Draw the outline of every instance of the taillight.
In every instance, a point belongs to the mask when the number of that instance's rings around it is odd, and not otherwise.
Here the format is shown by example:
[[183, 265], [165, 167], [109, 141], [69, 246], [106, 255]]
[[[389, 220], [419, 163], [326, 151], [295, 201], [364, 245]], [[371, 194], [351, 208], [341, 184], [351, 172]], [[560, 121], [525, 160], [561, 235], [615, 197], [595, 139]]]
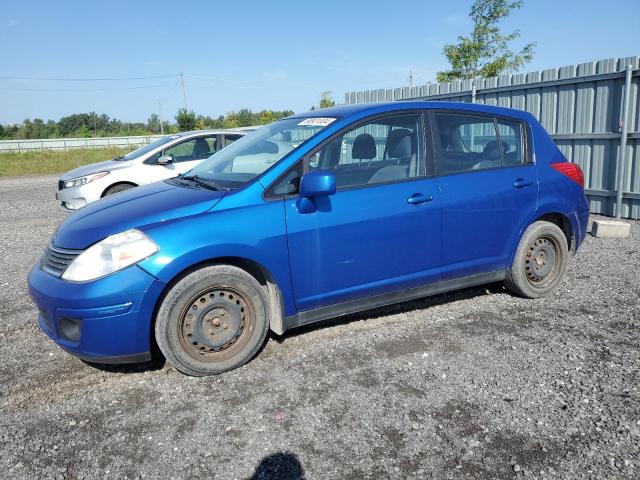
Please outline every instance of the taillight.
[[562, 162], [560, 163], [551, 163], [550, 166], [560, 173], [568, 177], [577, 183], [584, 189], [584, 175], [582, 170], [579, 165], [574, 163], [568, 162]]

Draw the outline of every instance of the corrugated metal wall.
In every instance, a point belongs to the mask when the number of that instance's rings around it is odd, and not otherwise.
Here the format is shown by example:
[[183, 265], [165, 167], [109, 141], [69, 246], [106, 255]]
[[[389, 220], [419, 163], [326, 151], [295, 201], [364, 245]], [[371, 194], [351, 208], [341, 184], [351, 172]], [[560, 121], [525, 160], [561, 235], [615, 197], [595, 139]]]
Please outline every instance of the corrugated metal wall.
[[[567, 158], [581, 166], [585, 174], [585, 188], [592, 212], [607, 215], [615, 214], [617, 168], [621, 139], [620, 127], [624, 89], [625, 66], [630, 64], [633, 68], [628, 117], [628, 129], [622, 217], [640, 219], [640, 56], [617, 59], [613, 58], [523, 74], [516, 74], [477, 80], [475, 102], [519, 109], [530, 112], [541, 122]], [[472, 80], [464, 80], [456, 82], [409, 87], [351, 92], [345, 94], [346, 104], [409, 99], [442, 100], [468, 102], [472, 101]]]

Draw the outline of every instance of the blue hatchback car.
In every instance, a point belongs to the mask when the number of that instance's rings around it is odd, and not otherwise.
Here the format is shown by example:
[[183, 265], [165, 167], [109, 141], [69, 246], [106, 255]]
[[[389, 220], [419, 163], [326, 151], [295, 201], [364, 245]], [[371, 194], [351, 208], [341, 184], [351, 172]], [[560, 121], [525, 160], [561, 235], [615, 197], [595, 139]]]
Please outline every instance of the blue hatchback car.
[[414, 101], [337, 107], [295, 115], [265, 126], [230, 145], [182, 176], [109, 196], [71, 215], [59, 228], [29, 277], [30, 294], [39, 310], [39, 325], [52, 340], [73, 355], [98, 364], [148, 361], [155, 344], [177, 369], [189, 375], [217, 374], [240, 366], [254, 357], [270, 329], [279, 335], [294, 327], [388, 304], [485, 283], [503, 281], [514, 294], [535, 299], [549, 294], [560, 282], [570, 256], [584, 240], [588, 217], [581, 168], [566, 160], [540, 124], [528, 112], [471, 104]]

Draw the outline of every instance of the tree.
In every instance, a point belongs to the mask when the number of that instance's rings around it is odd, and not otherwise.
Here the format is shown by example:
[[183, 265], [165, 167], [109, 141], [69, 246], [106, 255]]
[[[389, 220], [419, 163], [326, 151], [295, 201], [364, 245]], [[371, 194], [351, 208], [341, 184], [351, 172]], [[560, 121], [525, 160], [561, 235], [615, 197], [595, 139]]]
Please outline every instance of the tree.
[[191, 111], [187, 111], [185, 108], [181, 108], [175, 117], [180, 131], [184, 131], [193, 130], [196, 128], [196, 117], [195, 112]]
[[227, 113], [223, 121], [223, 123], [222, 127], [226, 129], [232, 128], [236, 128], [240, 126], [238, 121], [238, 117], [236, 113], [232, 111], [232, 112]]
[[247, 109], [248, 108], [243, 108], [237, 112], [237, 121], [239, 127], [244, 127], [251, 126], [255, 124], [254, 115], [251, 110]]
[[335, 106], [335, 103], [332, 98], [332, 92], [330, 91], [325, 91], [321, 93], [320, 104], [319, 103], [320, 108], [324, 108], [331, 107]]
[[459, 36], [457, 44], [446, 44], [443, 51], [451, 66], [450, 70], [437, 72], [437, 82], [446, 82], [461, 79], [472, 79], [478, 77], [490, 77], [517, 70], [533, 59], [535, 43], [526, 44], [517, 54], [509, 48], [509, 43], [520, 37], [520, 32], [516, 30], [506, 36], [501, 33], [499, 25], [500, 21], [509, 16], [513, 10], [521, 8], [522, 0], [515, 1], [501, 0], [476, 0], [471, 8], [470, 17], [473, 23], [473, 30], [469, 36]]
[[278, 115], [274, 112], [270, 110], [264, 110], [259, 113], [258, 124], [263, 125], [269, 124], [278, 120]]
[[146, 127], [149, 132], [155, 133], [159, 133], [161, 129], [160, 128], [160, 120], [158, 115], [154, 113], [149, 116], [149, 117], [147, 121]]

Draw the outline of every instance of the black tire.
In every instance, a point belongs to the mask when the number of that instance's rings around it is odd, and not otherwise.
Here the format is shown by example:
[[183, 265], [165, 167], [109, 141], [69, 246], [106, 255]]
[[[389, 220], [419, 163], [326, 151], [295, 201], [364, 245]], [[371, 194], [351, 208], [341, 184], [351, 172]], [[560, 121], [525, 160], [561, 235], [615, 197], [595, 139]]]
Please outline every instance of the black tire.
[[104, 197], [117, 193], [130, 189], [135, 187], [135, 185], [126, 183], [119, 183], [121, 184], [117, 184], [110, 187], [104, 192], [103, 197]]
[[564, 233], [557, 225], [544, 221], [537, 221], [527, 228], [520, 241], [510, 270], [505, 280], [505, 284], [509, 290], [518, 295], [528, 298], [540, 298], [548, 295], [561, 281], [566, 269], [569, 256], [567, 239]]
[[193, 376], [203, 376], [217, 374], [240, 367], [252, 358], [264, 343], [269, 327], [269, 301], [264, 289], [251, 275], [239, 268], [227, 265], [213, 265], [200, 268], [185, 276], [172, 287], [163, 300], [156, 317], [155, 332], [157, 344], [168, 361], [181, 372]]

